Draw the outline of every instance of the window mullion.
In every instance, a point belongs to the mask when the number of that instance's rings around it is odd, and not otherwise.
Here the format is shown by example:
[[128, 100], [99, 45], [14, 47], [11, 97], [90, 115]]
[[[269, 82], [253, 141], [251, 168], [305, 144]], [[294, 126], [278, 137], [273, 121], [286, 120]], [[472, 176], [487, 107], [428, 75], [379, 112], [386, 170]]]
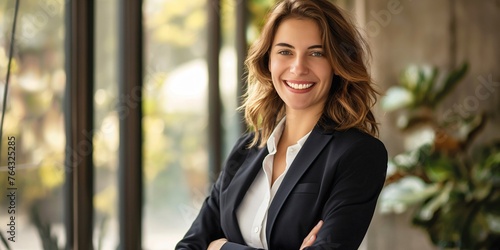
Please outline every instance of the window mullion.
[[83, 1], [71, 0], [66, 3], [66, 69], [67, 77], [65, 114], [66, 136], [66, 149], [65, 170], [66, 174], [65, 187], [66, 192], [65, 203], [67, 243], [66, 249], [92, 249], [93, 205], [93, 163], [92, 158], [93, 144], [92, 140], [93, 128], [93, 95], [94, 69], [93, 65], [94, 53], [94, 20], [94, 0]]
[[142, 0], [118, 0], [119, 15], [119, 48], [118, 52], [119, 58], [118, 62], [119, 96], [119, 105], [117, 109], [120, 124], [119, 167], [119, 197], [120, 249], [142, 249], [142, 208], [143, 204], [142, 167], [143, 163], [142, 142], [142, 97], [143, 75], [143, 45]]

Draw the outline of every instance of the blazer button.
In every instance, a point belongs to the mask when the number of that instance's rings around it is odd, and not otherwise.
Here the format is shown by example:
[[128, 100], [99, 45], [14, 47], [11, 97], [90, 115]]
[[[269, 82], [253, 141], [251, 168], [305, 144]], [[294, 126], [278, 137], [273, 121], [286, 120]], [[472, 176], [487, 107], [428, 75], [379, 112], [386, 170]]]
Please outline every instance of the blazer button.
[[254, 230], [255, 233], [258, 233], [259, 231], [259, 227], [255, 227]]

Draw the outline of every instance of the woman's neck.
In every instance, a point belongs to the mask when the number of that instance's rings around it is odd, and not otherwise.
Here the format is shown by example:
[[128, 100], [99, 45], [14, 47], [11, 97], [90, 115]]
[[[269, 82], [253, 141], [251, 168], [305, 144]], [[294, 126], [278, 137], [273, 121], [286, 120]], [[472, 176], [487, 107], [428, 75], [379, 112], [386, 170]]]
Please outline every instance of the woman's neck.
[[285, 127], [282, 136], [284, 140], [285, 144], [294, 144], [312, 130], [317, 123], [322, 114], [315, 114], [310, 112], [308, 113], [290, 112], [286, 111], [286, 118]]

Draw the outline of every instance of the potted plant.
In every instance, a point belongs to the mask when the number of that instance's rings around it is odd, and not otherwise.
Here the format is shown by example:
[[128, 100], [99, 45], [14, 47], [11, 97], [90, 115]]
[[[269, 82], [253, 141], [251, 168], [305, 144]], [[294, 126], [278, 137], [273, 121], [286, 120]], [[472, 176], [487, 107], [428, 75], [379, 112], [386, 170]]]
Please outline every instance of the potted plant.
[[437, 110], [443, 100], [466, 75], [468, 64], [464, 64], [446, 75], [440, 74], [436, 67], [424, 66], [410, 66], [403, 71], [398, 85], [390, 88], [382, 100], [383, 109], [396, 113], [398, 127], [404, 134], [406, 151], [390, 159], [386, 185], [381, 193], [380, 206], [382, 212], [391, 212], [400, 213], [411, 207], [415, 208], [412, 223], [425, 229], [432, 243], [442, 249], [448, 248], [459, 249], [500, 249], [500, 141], [479, 145], [473, 143], [475, 138], [483, 129], [488, 117], [480, 112], [465, 116], [450, 108], [438, 114]]

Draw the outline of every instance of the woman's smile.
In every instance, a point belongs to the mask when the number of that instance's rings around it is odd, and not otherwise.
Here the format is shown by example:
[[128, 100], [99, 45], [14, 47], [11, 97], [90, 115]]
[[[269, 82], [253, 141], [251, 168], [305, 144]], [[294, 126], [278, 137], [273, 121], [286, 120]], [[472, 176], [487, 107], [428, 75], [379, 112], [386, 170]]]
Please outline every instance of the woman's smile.
[[284, 80], [284, 83], [289, 87], [295, 90], [307, 90], [312, 87], [315, 83], [316, 82], [304, 81], [286, 80]]

